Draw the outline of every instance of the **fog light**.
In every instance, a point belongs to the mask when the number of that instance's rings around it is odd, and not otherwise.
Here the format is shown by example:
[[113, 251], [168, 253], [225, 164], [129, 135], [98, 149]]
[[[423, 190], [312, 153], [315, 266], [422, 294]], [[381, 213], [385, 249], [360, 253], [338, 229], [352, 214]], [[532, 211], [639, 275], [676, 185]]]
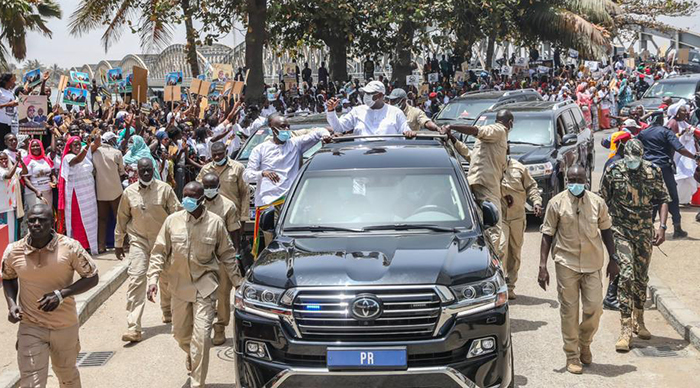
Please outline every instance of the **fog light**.
[[246, 354], [257, 358], [266, 359], [270, 360], [269, 354], [265, 343], [254, 341], [246, 341]]
[[471, 345], [468, 353], [467, 358], [471, 358], [481, 356], [486, 354], [493, 353], [496, 349], [496, 343], [494, 337], [487, 337], [474, 340]]

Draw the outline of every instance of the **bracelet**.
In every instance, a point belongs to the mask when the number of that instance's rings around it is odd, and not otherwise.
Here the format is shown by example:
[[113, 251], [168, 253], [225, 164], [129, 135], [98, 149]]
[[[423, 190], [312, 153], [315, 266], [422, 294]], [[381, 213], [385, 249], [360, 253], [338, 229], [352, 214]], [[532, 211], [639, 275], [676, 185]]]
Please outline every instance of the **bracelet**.
[[59, 305], [62, 304], [62, 303], [64, 299], [60, 291], [58, 290], [53, 290], [54, 294], [58, 297], [59, 301]]

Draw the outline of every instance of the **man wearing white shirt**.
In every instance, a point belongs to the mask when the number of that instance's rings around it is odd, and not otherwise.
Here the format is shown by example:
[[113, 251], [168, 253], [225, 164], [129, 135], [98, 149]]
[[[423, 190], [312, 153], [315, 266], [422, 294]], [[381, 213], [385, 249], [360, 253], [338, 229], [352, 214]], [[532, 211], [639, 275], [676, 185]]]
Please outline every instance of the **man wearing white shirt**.
[[264, 118], [268, 118], [271, 115], [277, 112], [277, 109], [272, 105], [270, 101], [266, 99], [263, 103], [263, 108], [260, 114], [260, 116]]
[[350, 112], [338, 118], [335, 110], [339, 102], [336, 98], [329, 100], [327, 107], [327, 120], [334, 132], [339, 133], [353, 132], [354, 135], [364, 136], [371, 135], [402, 134], [412, 137], [413, 133], [409, 128], [405, 114], [398, 108], [384, 103], [385, 89], [384, 83], [377, 81], [371, 81], [364, 87], [359, 89], [362, 94], [363, 105], [354, 107]]
[[[321, 140], [328, 137], [329, 133], [325, 131], [316, 131], [306, 135], [292, 138], [289, 125], [285, 117], [274, 113], [269, 119], [269, 125], [273, 134], [273, 138], [260, 144], [254, 148], [250, 155], [243, 177], [246, 182], [256, 185], [255, 195], [256, 217], [256, 229], [258, 224], [258, 215], [261, 210], [279, 202], [283, 202], [282, 197], [287, 193], [300, 170], [303, 153]], [[253, 254], [257, 253], [257, 243], [254, 244]], [[270, 243], [270, 236], [266, 236], [265, 243]]]

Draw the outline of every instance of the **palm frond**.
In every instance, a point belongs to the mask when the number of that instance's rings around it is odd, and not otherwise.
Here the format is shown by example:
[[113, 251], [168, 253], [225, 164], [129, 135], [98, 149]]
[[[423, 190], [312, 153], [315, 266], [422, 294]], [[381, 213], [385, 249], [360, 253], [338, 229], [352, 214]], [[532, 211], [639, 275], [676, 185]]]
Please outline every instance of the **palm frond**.
[[118, 6], [121, 0], [81, 0], [74, 12], [71, 14], [68, 27], [71, 35], [80, 36], [90, 31], [99, 27], [107, 17], [113, 13], [113, 9]]
[[609, 0], [564, 0], [562, 9], [563, 8], [583, 17], [591, 22], [598, 24], [609, 25], [613, 25], [613, 15], [619, 11], [619, 6], [611, 1]]
[[45, 18], [62, 18], [62, 12], [60, 7], [57, 3], [52, 0], [44, 0], [36, 4], [38, 14]]
[[129, 20], [134, 11], [132, 7], [132, 0], [123, 0], [123, 1], [110, 22], [101, 39], [106, 52], [113, 41], [120, 38], [124, 24]]
[[159, 18], [154, 16], [156, 12], [150, 12], [151, 15], [144, 13], [139, 24], [140, 32], [140, 39], [141, 47], [144, 52], [150, 52], [153, 50], [163, 50], [172, 40], [174, 29], [172, 25]]

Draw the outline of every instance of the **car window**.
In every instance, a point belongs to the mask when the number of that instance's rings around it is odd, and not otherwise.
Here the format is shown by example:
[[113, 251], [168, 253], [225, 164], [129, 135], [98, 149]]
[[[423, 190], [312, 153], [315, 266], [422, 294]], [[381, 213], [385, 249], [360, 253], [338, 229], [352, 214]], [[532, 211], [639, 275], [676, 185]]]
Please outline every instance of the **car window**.
[[694, 91], [697, 83], [689, 82], [657, 82], [644, 94], [643, 98], [656, 98], [671, 97], [689, 99], [694, 98]]
[[579, 130], [582, 130], [587, 127], [587, 125], [584, 117], [580, 109], [581, 108], [576, 107], [572, 109], [571, 110], [572, 115], [573, 113], [574, 119], [578, 124]]
[[[450, 227], [471, 227], [472, 223], [465, 199], [464, 192], [458, 182], [454, 169], [424, 169], [368, 169], [309, 172], [305, 173], [292, 196], [282, 227], [319, 226], [327, 226], [351, 228], [361, 228], [374, 225], [424, 223]], [[328, 197], [336, 200], [327, 201]]]
[[[515, 112], [513, 126], [508, 135], [509, 142], [520, 142], [538, 145], [551, 145], [553, 142], [553, 125], [551, 116], [539, 114], [531, 114]], [[489, 113], [481, 116], [476, 123], [477, 126], [489, 125], [495, 123], [496, 113], [489, 112]], [[474, 138], [469, 136], [466, 142], [474, 142]]]
[[260, 144], [271, 134], [271, 130], [268, 128], [266, 129], [261, 129], [257, 130], [245, 144], [243, 148], [239, 153], [236, 160], [242, 160], [247, 161], [252, 151], [256, 146]]
[[450, 120], [471, 119], [476, 119], [480, 113], [486, 110], [496, 103], [496, 101], [491, 99], [465, 99], [461, 100], [451, 101], [437, 115], [436, 119]]
[[563, 121], [565, 128], [566, 133], [569, 134], [573, 133], [577, 133], [577, 127], [572, 116], [569, 109], [561, 113], [561, 117]]

